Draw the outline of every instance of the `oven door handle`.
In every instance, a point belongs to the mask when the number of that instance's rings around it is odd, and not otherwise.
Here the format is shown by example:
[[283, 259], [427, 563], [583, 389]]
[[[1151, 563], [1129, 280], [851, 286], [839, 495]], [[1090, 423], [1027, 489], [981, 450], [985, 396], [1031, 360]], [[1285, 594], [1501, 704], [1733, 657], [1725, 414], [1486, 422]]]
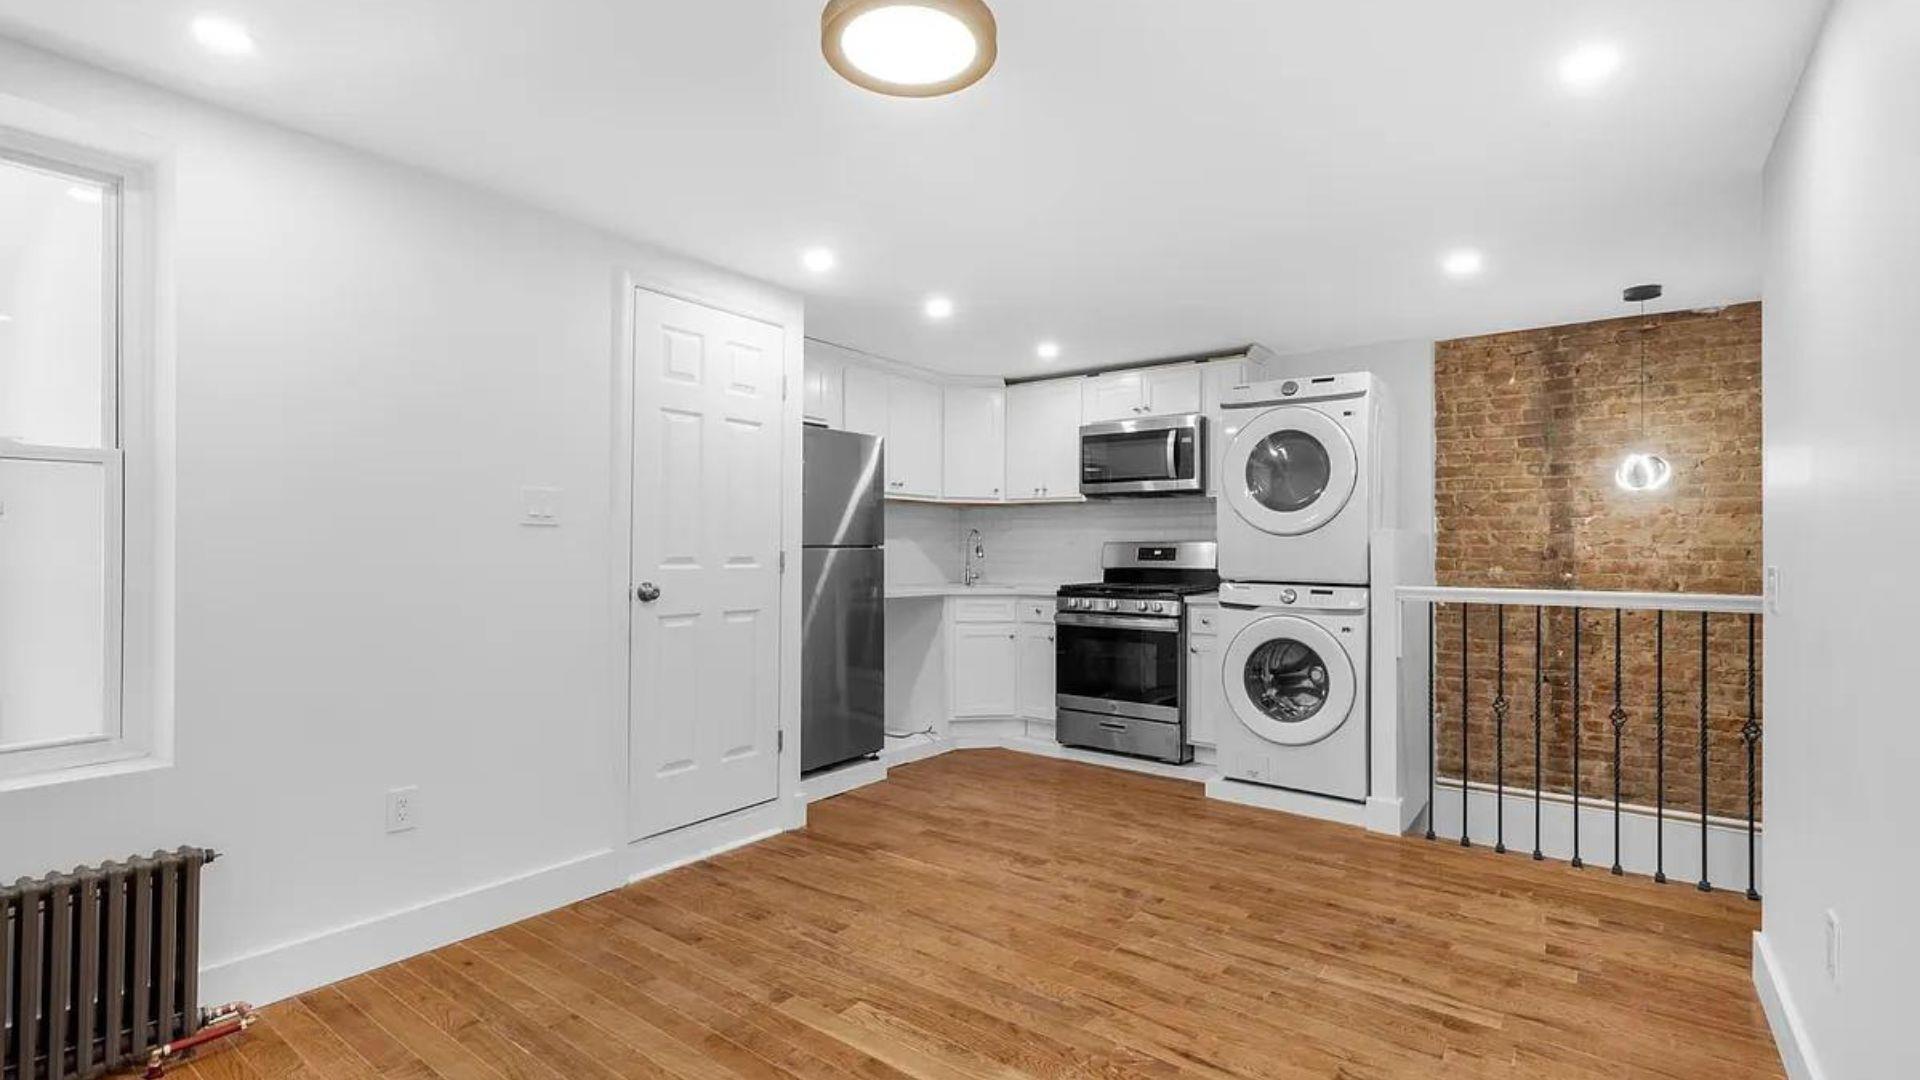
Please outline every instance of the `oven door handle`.
[[1179, 633], [1181, 621], [1177, 618], [1059, 612], [1055, 618], [1056, 625], [1104, 628], [1136, 629], [1172, 633]]

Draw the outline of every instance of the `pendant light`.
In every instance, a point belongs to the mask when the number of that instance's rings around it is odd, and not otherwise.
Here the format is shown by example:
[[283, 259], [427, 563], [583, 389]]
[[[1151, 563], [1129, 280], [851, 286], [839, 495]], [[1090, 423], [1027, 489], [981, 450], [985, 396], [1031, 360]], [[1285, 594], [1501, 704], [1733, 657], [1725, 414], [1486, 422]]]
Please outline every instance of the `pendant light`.
[[985, 0], [828, 0], [821, 17], [821, 50], [832, 69], [857, 86], [889, 96], [930, 97], [953, 93], [972, 85], [986, 75], [997, 57], [997, 23]]
[[1663, 287], [1657, 283], [1628, 287], [1623, 293], [1623, 301], [1639, 303], [1642, 321], [1639, 331], [1639, 377], [1640, 445], [1644, 448], [1627, 452], [1615, 470], [1614, 480], [1621, 489], [1635, 493], [1656, 491], [1666, 487], [1672, 477], [1672, 467], [1665, 457], [1645, 448], [1647, 442], [1646, 398], [1647, 394], [1646, 303], [1663, 295]]

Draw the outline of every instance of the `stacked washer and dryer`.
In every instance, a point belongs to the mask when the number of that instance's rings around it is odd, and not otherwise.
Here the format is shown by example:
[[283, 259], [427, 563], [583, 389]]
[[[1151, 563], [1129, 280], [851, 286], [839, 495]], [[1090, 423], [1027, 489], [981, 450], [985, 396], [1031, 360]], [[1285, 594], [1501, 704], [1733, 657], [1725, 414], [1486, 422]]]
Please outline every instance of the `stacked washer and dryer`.
[[1390, 405], [1382, 384], [1369, 372], [1257, 382], [1226, 391], [1223, 403], [1225, 448], [1217, 525], [1224, 691], [1232, 717], [1218, 730], [1218, 761], [1222, 777], [1362, 803], [1369, 795], [1369, 543], [1373, 531], [1394, 527]]

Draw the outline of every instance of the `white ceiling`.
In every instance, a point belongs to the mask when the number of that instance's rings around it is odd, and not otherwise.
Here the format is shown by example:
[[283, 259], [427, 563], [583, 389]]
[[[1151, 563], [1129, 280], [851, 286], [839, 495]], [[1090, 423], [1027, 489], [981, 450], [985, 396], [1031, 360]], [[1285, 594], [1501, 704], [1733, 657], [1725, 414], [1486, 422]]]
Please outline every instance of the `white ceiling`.
[[[974, 373], [1027, 374], [1198, 352], [1258, 340], [1283, 352], [1411, 337], [1441, 337], [1623, 313], [1617, 290], [1644, 279], [1666, 283], [1670, 308], [1752, 299], [1759, 294], [1759, 172], [1827, 0], [1344, 0], [991, 0], [1000, 24], [1000, 62], [984, 82], [951, 98], [899, 101], [860, 91], [831, 74], [818, 54], [818, 0], [0, 0], [0, 32], [522, 197], [548, 208], [806, 291], [810, 334], [926, 366]], [[1616, 43], [1626, 62], [1615, 81], [1586, 97], [1567, 91], [1556, 75], [1561, 56], [1594, 39]], [[211, 8], [246, 23], [260, 47], [245, 61], [209, 57], [186, 34], [190, 17]], [[1465, 283], [1439, 273], [1440, 255], [1460, 245], [1484, 250], [1487, 272]], [[801, 270], [797, 254], [812, 243], [836, 249], [840, 267], [823, 278]], [[959, 311], [947, 324], [928, 324], [919, 303], [933, 291], [952, 296]], [[1064, 354], [1049, 365], [1033, 355], [1040, 338], [1059, 340]]]

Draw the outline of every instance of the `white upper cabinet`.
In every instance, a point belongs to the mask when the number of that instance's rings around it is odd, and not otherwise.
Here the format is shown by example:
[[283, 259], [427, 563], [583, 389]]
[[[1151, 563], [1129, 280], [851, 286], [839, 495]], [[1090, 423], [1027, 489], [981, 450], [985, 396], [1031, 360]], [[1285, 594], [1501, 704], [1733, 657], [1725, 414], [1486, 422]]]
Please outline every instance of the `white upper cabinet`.
[[1083, 380], [1083, 402], [1084, 422], [1088, 423], [1198, 412], [1201, 407], [1201, 366], [1189, 363], [1157, 368], [1137, 369], [1090, 376]]
[[1246, 364], [1242, 358], [1207, 362], [1201, 366], [1201, 402], [1199, 410], [1207, 417], [1207, 495], [1219, 497], [1225, 451], [1229, 441], [1225, 413], [1220, 405], [1227, 390], [1246, 381]]
[[941, 388], [931, 383], [851, 365], [845, 371], [843, 394], [844, 423], [847, 430], [884, 437], [887, 476], [885, 490], [886, 495], [940, 498], [942, 481], [942, 457], [943, 405]]
[[950, 386], [944, 390], [944, 440], [942, 493], [946, 499], [1000, 501], [1006, 484], [1007, 438], [1006, 416], [1007, 392], [1000, 388]]
[[1079, 438], [1083, 401], [1082, 379], [1074, 378], [1020, 384], [1007, 388], [1006, 498], [1012, 501], [1073, 498], [1079, 495]]
[[844, 409], [843, 386], [847, 364], [836, 347], [809, 339], [805, 344], [803, 371], [803, 420], [837, 429], [844, 428]]
[[1144, 415], [1160, 416], [1193, 413], [1201, 411], [1202, 393], [1201, 364], [1181, 364], [1164, 368], [1146, 369], [1140, 372]]

